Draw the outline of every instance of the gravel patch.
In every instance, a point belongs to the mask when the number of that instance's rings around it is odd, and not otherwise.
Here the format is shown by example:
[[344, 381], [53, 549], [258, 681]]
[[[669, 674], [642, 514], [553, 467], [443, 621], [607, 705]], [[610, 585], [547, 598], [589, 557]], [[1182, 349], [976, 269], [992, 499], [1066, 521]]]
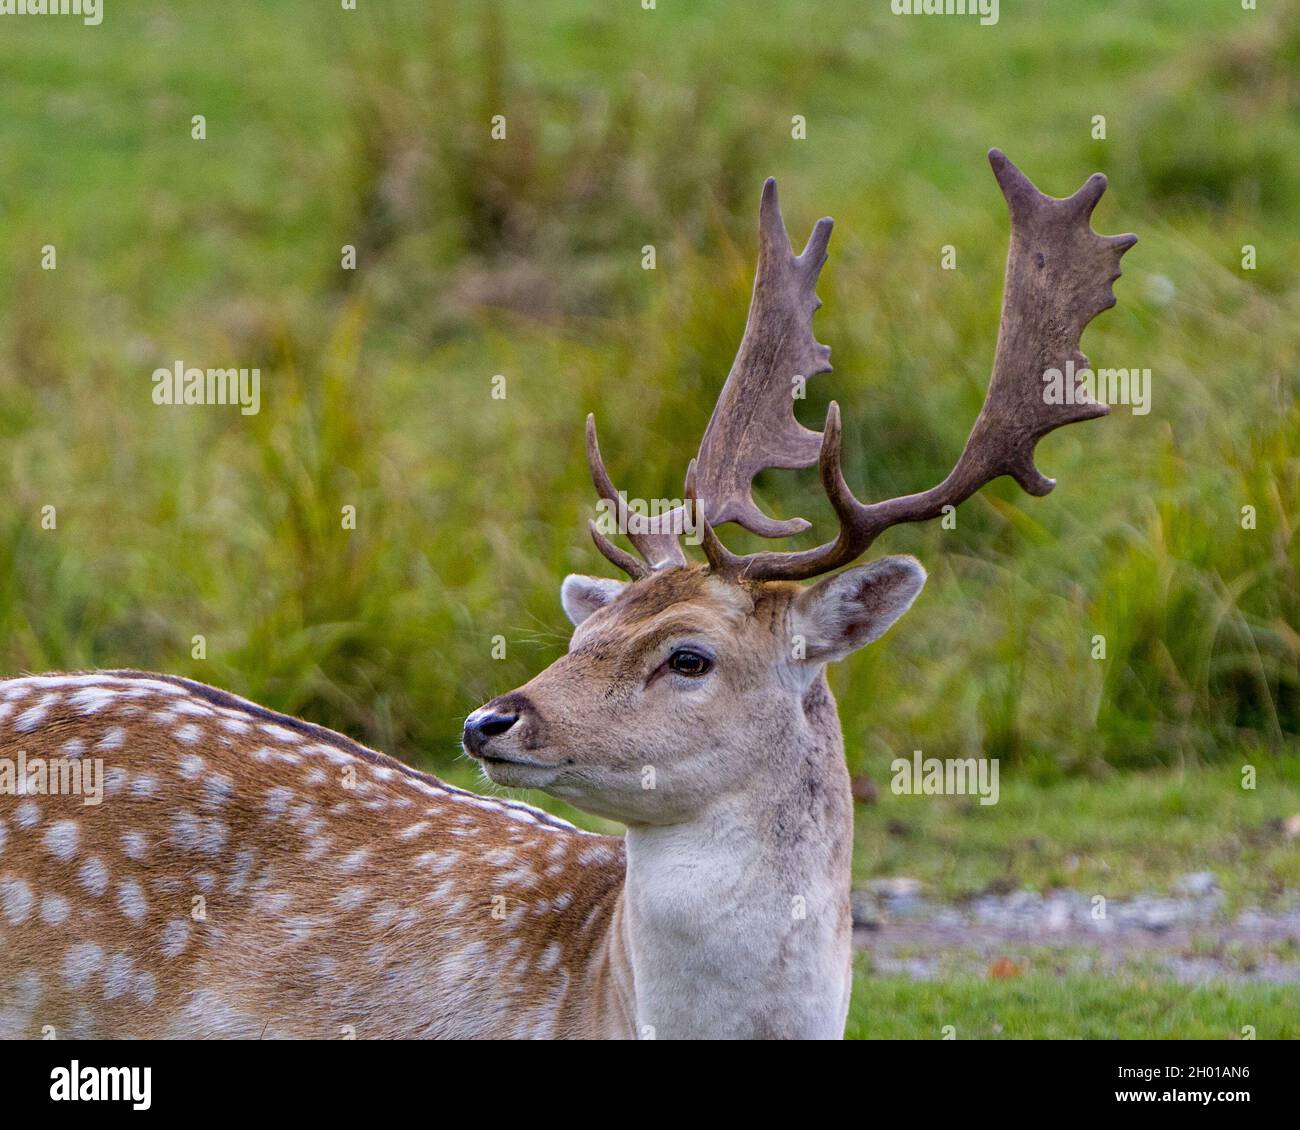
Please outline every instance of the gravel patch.
[[856, 944], [871, 953], [875, 969], [926, 981], [954, 969], [978, 969], [1011, 951], [1048, 953], [1057, 963], [1075, 961], [1081, 949], [1083, 967], [1100, 973], [1139, 959], [1156, 966], [1165, 975], [1189, 984], [1217, 977], [1300, 983], [1300, 892], [1293, 892], [1268, 911], [1252, 907], [1230, 917], [1212, 872], [1185, 875], [1171, 895], [1144, 894], [1113, 900], [1084, 891], [1064, 889], [1044, 893], [1022, 889], [1005, 894], [981, 894], [954, 904], [928, 899], [918, 881], [902, 877], [874, 881], [852, 893]]

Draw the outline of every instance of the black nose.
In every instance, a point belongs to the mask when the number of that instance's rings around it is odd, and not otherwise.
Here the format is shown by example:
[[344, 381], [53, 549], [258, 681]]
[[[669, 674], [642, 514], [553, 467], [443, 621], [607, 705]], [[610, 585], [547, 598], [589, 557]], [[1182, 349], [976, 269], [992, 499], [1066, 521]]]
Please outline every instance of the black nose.
[[504, 734], [514, 726], [520, 716], [516, 713], [507, 713], [491, 712], [477, 716], [471, 715], [465, 724], [463, 734], [463, 744], [472, 753], [479, 753], [490, 738]]

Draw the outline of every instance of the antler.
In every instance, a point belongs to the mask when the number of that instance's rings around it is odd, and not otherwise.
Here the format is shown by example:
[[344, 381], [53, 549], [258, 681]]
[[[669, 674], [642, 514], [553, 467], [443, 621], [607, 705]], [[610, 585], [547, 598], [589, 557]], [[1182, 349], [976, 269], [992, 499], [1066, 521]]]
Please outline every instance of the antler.
[[[828, 347], [814, 340], [811, 317], [822, 304], [814, 292], [833, 224], [828, 217], [817, 222], [800, 256], [794, 255], [781, 214], [775, 179], [767, 178], [761, 196], [758, 264], [744, 336], [699, 448], [699, 513], [706, 509], [714, 526], [731, 520], [764, 537], [786, 537], [810, 528], [802, 517], [779, 521], [760, 512], [752, 497], [752, 480], [759, 471], [770, 468], [801, 469], [816, 463], [823, 436], [806, 428], [794, 418], [793, 402], [808, 378], [830, 370]], [[644, 560], [644, 564], [608, 541], [593, 522], [591, 532], [598, 549], [613, 563], [636, 578], [660, 568], [686, 564], [677, 538], [686, 527], [687, 511], [679, 507], [653, 520], [629, 511], [601, 460], [593, 417], [587, 417], [587, 455], [593, 481], [600, 496], [615, 506], [620, 526]], [[695, 477], [689, 475], [688, 498], [694, 499]]]
[[830, 370], [830, 349], [814, 340], [811, 317], [822, 304], [815, 291], [834, 221], [826, 217], [817, 222], [802, 253], [795, 258], [781, 214], [775, 179], [765, 181], [760, 208], [760, 241], [754, 288], [744, 336], [701, 443], [697, 459], [699, 499], [714, 526], [731, 521], [767, 538], [786, 537], [810, 528], [805, 519], [774, 520], [759, 510], [752, 499], [752, 480], [759, 471], [770, 468], [797, 469], [814, 465], [821, 447], [821, 435], [802, 426], [794, 416], [793, 403], [807, 378]]
[[[1096, 173], [1072, 196], [1061, 200], [1044, 195], [996, 148], [988, 156], [1010, 211], [1011, 233], [1001, 319], [992, 375], [985, 401], [956, 466], [942, 482], [928, 491], [869, 504], [859, 502], [842, 476], [840, 409], [830, 403], [818, 458], [822, 482], [841, 524], [837, 538], [817, 548], [795, 553], [763, 552], [741, 557], [727, 551], [712, 528], [730, 520], [765, 536], [782, 536], [808, 527], [802, 520], [776, 522], [757, 511], [749, 492], [753, 473], [764, 467], [808, 466], [807, 446], [818, 437], [778, 409], [777, 388], [793, 357], [802, 365], [815, 358], [826, 370], [827, 351], [812, 339], [810, 319], [819, 304], [812, 290], [824, 256], [831, 221], [820, 220], [802, 256], [778, 256], [772, 223], [781, 224], [772, 181], [765, 187], [759, 269], [745, 340], [688, 476], [686, 496], [696, 502], [703, 548], [713, 570], [735, 578], [800, 580], [819, 575], [856, 560], [889, 526], [937, 517], [946, 507], [958, 505], [994, 478], [1009, 474], [1030, 494], [1044, 496], [1056, 485], [1033, 464], [1037, 440], [1062, 425], [1103, 415], [1110, 409], [1075, 390], [1070, 403], [1055, 403], [1045, 395], [1045, 378], [1089, 365], [1079, 348], [1082, 331], [1095, 316], [1116, 303], [1111, 285], [1120, 275], [1119, 258], [1138, 241], [1136, 235], [1100, 236], [1088, 221], [1107, 184], [1105, 176]], [[766, 309], [771, 329], [754, 321]]]
[[683, 531], [685, 514], [683, 508], [676, 508], [657, 518], [649, 518], [630, 510], [623, 494], [616, 489], [604, 465], [598, 443], [594, 414], [589, 414], [586, 423], [586, 444], [589, 469], [599, 496], [614, 505], [617, 518], [617, 528], [626, 533], [643, 560], [639, 560], [610, 542], [602, 533], [594, 520], [589, 523], [589, 529], [596, 546], [607, 559], [634, 578], [641, 578], [658, 569], [687, 564], [686, 559], [678, 539]]

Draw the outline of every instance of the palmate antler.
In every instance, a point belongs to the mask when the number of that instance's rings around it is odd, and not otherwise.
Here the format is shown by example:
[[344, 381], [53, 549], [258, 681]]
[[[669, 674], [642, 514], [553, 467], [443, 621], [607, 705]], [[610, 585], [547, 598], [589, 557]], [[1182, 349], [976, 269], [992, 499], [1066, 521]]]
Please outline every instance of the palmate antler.
[[[1069, 199], [1046, 197], [996, 148], [988, 157], [1010, 210], [1011, 231], [1001, 319], [992, 375], [984, 404], [952, 473], [928, 491], [864, 505], [853, 494], [842, 476], [840, 409], [831, 402], [822, 434], [803, 428], [793, 415], [795, 380], [829, 370], [829, 350], [813, 339], [810, 319], [820, 304], [814, 292], [832, 227], [830, 219], [819, 220], [802, 254], [795, 256], [786, 235], [772, 179], [765, 184], [760, 215], [760, 246], [754, 291], [744, 338], [687, 478], [686, 494], [700, 528], [702, 547], [714, 572], [740, 579], [807, 579], [846, 565], [862, 555], [880, 534], [893, 525], [930, 519], [965, 500], [994, 478], [1009, 474], [1030, 494], [1044, 496], [1056, 485], [1033, 464], [1036, 442], [1056, 427], [1107, 414], [1108, 408], [1077, 391], [1062, 404], [1045, 396], [1044, 374], [1088, 366], [1079, 346], [1082, 330], [1098, 314], [1116, 303], [1111, 285], [1120, 275], [1119, 258], [1138, 241], [1135, 235], [1100, 236], [1088, 221], [1107, 184], [1105, 176], [1096, 173]], [[764, 468], [803, 468], [816, 463], [841, 527], [836, 539], [808, 551], [734, 555], [720, 542], [714, 529], [729, 520], [765, 537], [783, 537], [809, 528], [804, 519], [775, 520], [760, 512], [752, 500], [752, 478]], [[617, 505], [621, 524], [646, 563], [619, 549], [592, 528], [598, 546], [607, 558], [634, 577], [687, 561], [677, 540], [687, 514], [679, 509], [651, 524], [628, 511], [601, 462], [593, 420], [588, 418], [588, 456], [599, 493]]]

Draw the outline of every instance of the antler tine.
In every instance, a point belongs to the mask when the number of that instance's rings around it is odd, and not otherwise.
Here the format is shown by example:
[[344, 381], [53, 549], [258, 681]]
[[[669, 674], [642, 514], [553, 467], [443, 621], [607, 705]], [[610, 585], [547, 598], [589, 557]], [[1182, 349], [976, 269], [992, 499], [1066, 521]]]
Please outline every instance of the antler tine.
[[814, 291], [824, 263], [833, 223], [828, 217], [817, 222], [801, 254], [795, 257], [782, 217], [775, 179], [765, 181], [760, 207], [759, 250], [750, 308], [742, 341], [699, 448], [697, 470], [701, 507], [713, 527], [733, 521], [764, 537], [786, 537], [810, 528], [803, 518], [776, 520], [760, 512], [752, 497], [752, 479], [766, 468], [795, 469], [811, 466], [817, 460], [821, 437], [798, 422], [792, 411], [799, 383], [830, 369], [830, 349], [814, 340], [811, 319], [821, 303]]
[[861, 555], [884, 530], [896, 524], [930, 519], [965, 500], [994, 478], [1009, 474], [1031, 495], [1046, 495], [1056, 485], [1033, 464], [1037, 441], [1059, 426], [1107, 414], [1109, 406], [1091, 400], [1074, 383], [1072, 371], [1089, 364], [1079, 348], [1081, 332], [1095, 316], [1116, 303], [1111, 285], [1120, 275], [1119, 258], [1138, 241], [1136, 235], [1102, 236], [1090, 229], [1089, 218], [1106, 187], [1106, 177], [1096, 173], [1069, 199], [1044, 196], [1000, 150], [989, 151], [991, 165], [1008, 205], [1012, 224], [1001, 319], [992, 375], [986, 398], [958, 462], [942, 483], [924, 492], [865, 505], [855, 498], [843, 478], [840, 454], [841, 435], [838, 407], [830, 404], [819, 458], [823, 484], [841, 522], [837, 539], [805, 552], [719, 557], [720, 568], [731, 575], [753, 579], [806, 579], [840, 567]]
[[597, 548], [606, 559], [633, 579], [642, 579], [650, 575], [651, 569], [641, 560], [609, 541], [600, 531], [594, 520], [589, 520], [588, 524], [590, 535]]
[[594, 414], [589, 414], [586, 423], [586, 445], [589, 470], [599, 496], [614, 506], [619, 530], [624, 531], [644, 560], [644, 564], [608, 540], [600, 531], [594, 522], [590, 523], [591, 534], [598, 549], [609, 561], [635, 579], [639, 579], [658, 569], [686, 565], [686, 558], [678, 540], [683, 528], [684, 513], [680, 507], [652, 520], [630, 510], [623, 495], [616, 489], [604, 465], [598, 442]]

